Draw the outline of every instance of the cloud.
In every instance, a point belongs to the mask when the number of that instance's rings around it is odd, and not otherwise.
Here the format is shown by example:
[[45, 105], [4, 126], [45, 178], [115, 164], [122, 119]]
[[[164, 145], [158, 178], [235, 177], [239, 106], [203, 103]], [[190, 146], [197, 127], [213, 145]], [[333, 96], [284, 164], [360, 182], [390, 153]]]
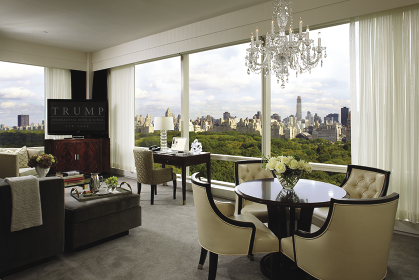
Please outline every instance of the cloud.
[[214, 95], [209, 95], [211, 96], [207, 96], [206, 99], [210, 101], [214, 100], [215, 99]]
[[0, 90], [0, 98], [3, 99], [19, 99], [36, 97], [36, 94], [27, 89], [20, 87], [11, 87], [7, 88]]
[[148, 96], [148, 92], [146, 90], [142, 90], [139, 88], [135, 88], [135, 98], [144, 98]]
[[255, 101], [257, 99], [255, 98], [250, 96], [246, 96], [241, 98], [240, 97], [240, 101], [251, 102], [251, 101]]
[[0, 108], [3, 109], [11, 109], [15, 108], [19, 106], [17, 103], [11, 102], [3, 102], [1, 103], [0, 104]]

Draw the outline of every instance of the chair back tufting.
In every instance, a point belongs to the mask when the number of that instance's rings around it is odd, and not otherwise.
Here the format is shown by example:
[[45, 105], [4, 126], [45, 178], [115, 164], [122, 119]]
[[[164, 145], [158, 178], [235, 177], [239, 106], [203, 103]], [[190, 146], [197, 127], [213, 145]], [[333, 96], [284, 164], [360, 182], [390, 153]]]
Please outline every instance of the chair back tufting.
[[389, 182], [390, 172], [384, 170], [373, 168], [361, 166], [352, 165], [348, 165], [348, 171], [345, 179], [342, 184], [342, 188], [346, 190], [349, 194], [351, 199], [365, 199], [376, 198], [381, 197], [386, 195], [388, 187]]
[[259, 160], [252, 160], [248, 161], [236, 161], [235, 164], [235, 180], [236, 186], [244, 182], [251, 181], [251, 180], [269, 178], [273, 178], [273, 174], [270, 170], [266, 170], [262, 167], [263, 163]]

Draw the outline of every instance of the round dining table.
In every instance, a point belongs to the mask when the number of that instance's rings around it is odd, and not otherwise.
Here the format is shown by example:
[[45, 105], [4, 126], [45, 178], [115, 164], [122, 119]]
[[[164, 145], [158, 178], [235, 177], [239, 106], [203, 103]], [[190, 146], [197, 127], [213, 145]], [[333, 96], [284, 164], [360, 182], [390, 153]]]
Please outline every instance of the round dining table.
[[[292, 191], [284, 189], [275, 177], [270, 179], [259, 179], [245, 182], [236, 186], [235, 191], [239, 198], [238, 203], [239, 214], [242, 207], [242, 203], [243, 199], [267, 205], [268, 217], [269, 218], [268, 225], [269, 229], [281, 240], [283, 237], [292, 236], [297, 229], [310, 232], [312, 217], [314, 208], [319, 207], [329, 207], [331, 198], [341, 199], [344, 198], [349, 198], [349, 194], [342, 188], [332, 184], [311, 180], [300, 179]], [[275, 265], [269, 259], [268, 255], [261, 259], [261, 270], [264, 275], [269, 278], [271, 273], [270, 266], [279, 267], [279, 265]], [[279, 275], [279, 271], [273, 271], [274, 275]]]

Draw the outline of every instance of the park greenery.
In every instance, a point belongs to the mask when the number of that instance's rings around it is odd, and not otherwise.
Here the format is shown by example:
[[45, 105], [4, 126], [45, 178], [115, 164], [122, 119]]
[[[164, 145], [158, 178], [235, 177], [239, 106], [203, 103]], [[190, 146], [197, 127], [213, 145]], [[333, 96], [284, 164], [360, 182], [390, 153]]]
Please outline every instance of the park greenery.
[[[351, 163], [351, 143], [331, 142], [323, 139], [307, 140], [299, 138], [293, 139], [272, 139], [271, 144], [271, 156], [286, 155], [296, 155], [308, 162], [342, 165], [347, 165]], [[196, 138], [202, 145], [203, 151], [210, 152], [214, 154], [221, 154], [241, 156], [261, 158], [262, 155], [261, 148], [262, 137], [256, 134], [244, 133], [239, 133], [234, 130], [229, 132], [202, 132], [198, 133], [192, 132], [189, 133], [189, 146]], [[227, 161], [212, 160], [211, 165], [211, 179], [229, 182], [234, 182], [234, 163]], [[326, 182], [337, 185], [340, 185], [346, 174], [318, 171], [314, 171], [304, 176], [303, 178]], [[155, 132], [150, 134], [142, 133], [135, 134], [135, 146], [146, 147], [153, 145], [159, 145], [159, 133]], [[191, 173], [200, 172], [205, 178], [206, 174], [206, 166], [204, 164], [190, 167]], [[180, 137], [180, 132], [172, 131], [168, 131], [168, 138], [169, 148], [173, 137]], [[180, 173], [180, 169], [174, 168], [175, 172]]]
[[19, 148], [24, 146], [31, 147], [40, 147], [44, 146], [45, 130], [28, 130], [24, 131], [20, 130], [2, 130], [0, 133], [0, 148]]

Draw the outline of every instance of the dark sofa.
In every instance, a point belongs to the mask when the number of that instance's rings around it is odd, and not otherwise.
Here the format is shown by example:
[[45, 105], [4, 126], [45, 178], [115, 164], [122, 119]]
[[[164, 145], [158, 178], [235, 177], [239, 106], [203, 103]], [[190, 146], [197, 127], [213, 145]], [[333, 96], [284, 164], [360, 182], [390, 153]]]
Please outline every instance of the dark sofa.
[[60, 253], [64, 251], [64, 180], [56, 177], [39, 178], [41, 202], [43, 225], [14, 232], [10, 232], [11, 218], [11, 190], [9, 185], [0, 180], [0, 275], [5, 272], [24, 265], [41, 260]]

